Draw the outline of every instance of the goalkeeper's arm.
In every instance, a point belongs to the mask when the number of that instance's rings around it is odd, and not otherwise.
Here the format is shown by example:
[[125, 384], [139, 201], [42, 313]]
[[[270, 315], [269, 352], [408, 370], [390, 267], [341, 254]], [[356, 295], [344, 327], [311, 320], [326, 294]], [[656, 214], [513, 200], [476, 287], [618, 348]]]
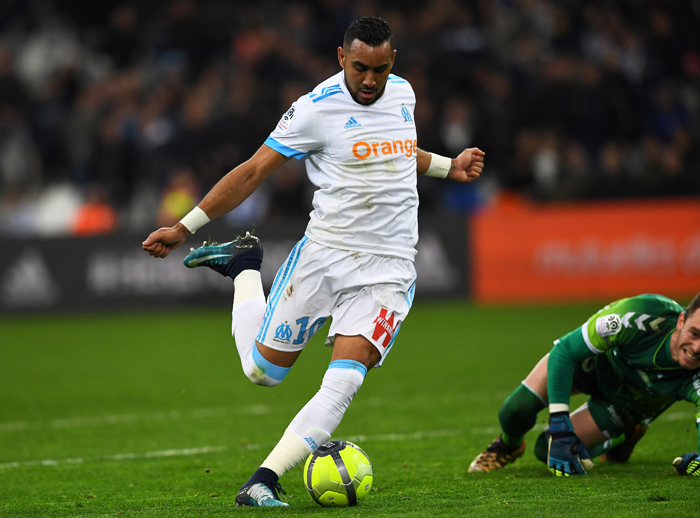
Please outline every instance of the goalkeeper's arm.
[[551, 473], [557, 476], [581, 475], [586, 473], [585, 469], [590, 469], [593, 464], [585, 446], [576, 435], [569, 417], [569, 404], [573, 383], [574, 365], [578, 362], [594, 354], [585, 345], [581, 346], [572, 345], [568, 340], [561, 340], [555, 346], [550, 353], [548, 360], [547, 377], [547, 387], [550, 406], [548, 466]]

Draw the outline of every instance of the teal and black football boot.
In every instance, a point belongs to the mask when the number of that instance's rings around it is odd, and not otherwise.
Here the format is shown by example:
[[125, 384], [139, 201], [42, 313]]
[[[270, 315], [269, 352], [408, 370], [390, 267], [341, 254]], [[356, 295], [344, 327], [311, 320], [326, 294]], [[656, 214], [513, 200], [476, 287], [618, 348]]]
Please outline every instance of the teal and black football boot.
[[192, 248], [190, 254], [184, 259], [184, 265], [190, 268], [205, 266], [225, 276], [234, 278], [242, 271], [247, 269], [260, 270], [263, 256], [263, 248], [260, 239], [247, 231], [244, 237], [239, 236], [231, 242], [220, 244], [216, 242], [204, 242], [203, 246], [196, 249]]
[[271, 488], [268, 484], [260, 482], [241, 488], [235, 499], [235, 506], [242, 506], [263, 507], [282, 506], [290, 505], [281, 501], [277, 493], [278, 491], [283, 494], [287, 494], [279, 483], [274, 483]]

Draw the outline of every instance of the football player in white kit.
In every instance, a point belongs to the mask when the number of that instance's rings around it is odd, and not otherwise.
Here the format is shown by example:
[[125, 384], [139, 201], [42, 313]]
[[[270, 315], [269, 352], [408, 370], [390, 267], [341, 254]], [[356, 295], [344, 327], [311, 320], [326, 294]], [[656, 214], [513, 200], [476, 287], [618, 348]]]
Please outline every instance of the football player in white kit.
[[317, 187], [307, 230], [278, 272], [266, 302], [260, 276], [262, 244], [250, 233], [229, 243], [206, 245], [195, 250], [184, 260], [188, 267], [207, 266], [234, 280], [232, 331], [245, 373], [256, 385], [275, 386], [283, 380], [310, 338], [332, 317], [326, 343], [333, 346], [331, 361], [319, 391], [295, 417], [272, 452], [236, 496], [236, 505], [281, 506], [279, 478], [331, 437], [369, 369], [382, 365], [412, 304], [416, 277], [413, 263], [418, 235], [416, 173], [470, 183], [483, 171], [484, 152], [476, 148], [464, 150], [455, 160], [418, 150], [414, 115], [415, 97], [409, 82], [390, 73], [396, 54], [391, 28], [379, 17], [363, 17], [350, 24], [337, 54], [342, 70], [296, 101], [253, 157], [227, 174], [179, 224], [153, 232], [142, 245], [154, 257], [164, 257], [204, 224], [238, 206], [277, 168], [291, 158], [304, 160], [310, 181]]

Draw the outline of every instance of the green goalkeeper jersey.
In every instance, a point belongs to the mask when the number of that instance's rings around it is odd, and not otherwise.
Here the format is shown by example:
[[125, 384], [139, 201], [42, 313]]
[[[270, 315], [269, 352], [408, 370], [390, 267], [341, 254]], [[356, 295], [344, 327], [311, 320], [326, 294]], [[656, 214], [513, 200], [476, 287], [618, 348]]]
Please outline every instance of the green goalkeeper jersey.
[[653, 419], [677, 400], [688, 400], [696, 405], [696, 422], [700, 417], [700, 370], [687, 371], [672, 360], [670, 350], [670, 339], [676, 328], [678, 316], [686, 310], [675, 301], [659, 295], [645, 294], [636, 297], [621, 299], [603, 308], [579, 328], [566, 335], [556, 342], [548, 361], [548, 394], [550, 403], [569, 403], [575, 363], [595, 355], [596, 377], [599, 391], [609, 400], [631, 410], [642, 418]]

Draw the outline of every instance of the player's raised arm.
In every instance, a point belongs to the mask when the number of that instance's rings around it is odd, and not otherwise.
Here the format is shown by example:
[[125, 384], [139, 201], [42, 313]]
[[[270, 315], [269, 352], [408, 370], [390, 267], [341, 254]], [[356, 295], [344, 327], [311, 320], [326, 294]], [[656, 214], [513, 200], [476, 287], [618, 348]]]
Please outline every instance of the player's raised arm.
[[467, 148], [457, 158], [453, 159], [418, 149], [417, 158], [417, 172], [422, 175], [443, 178], [448, 178], [461, 183], [467, 183], [477, 179], [483, 171], [485, 153], [477, 148]]
[[211, 220], [232, 210], [241, 204], [262, 182], [267, 177], [290, 158], [285, 156], [267, 146], [263, 145], [251, 158], [231, 171], [218, 182], [205, 197], [202, 202], [180, 221], [172, 227], [159, 229], [152, 233], [142, 244], [142, 248], [154, 257], [164, 258], [173, 250], [182, 244], [189, 235]]

